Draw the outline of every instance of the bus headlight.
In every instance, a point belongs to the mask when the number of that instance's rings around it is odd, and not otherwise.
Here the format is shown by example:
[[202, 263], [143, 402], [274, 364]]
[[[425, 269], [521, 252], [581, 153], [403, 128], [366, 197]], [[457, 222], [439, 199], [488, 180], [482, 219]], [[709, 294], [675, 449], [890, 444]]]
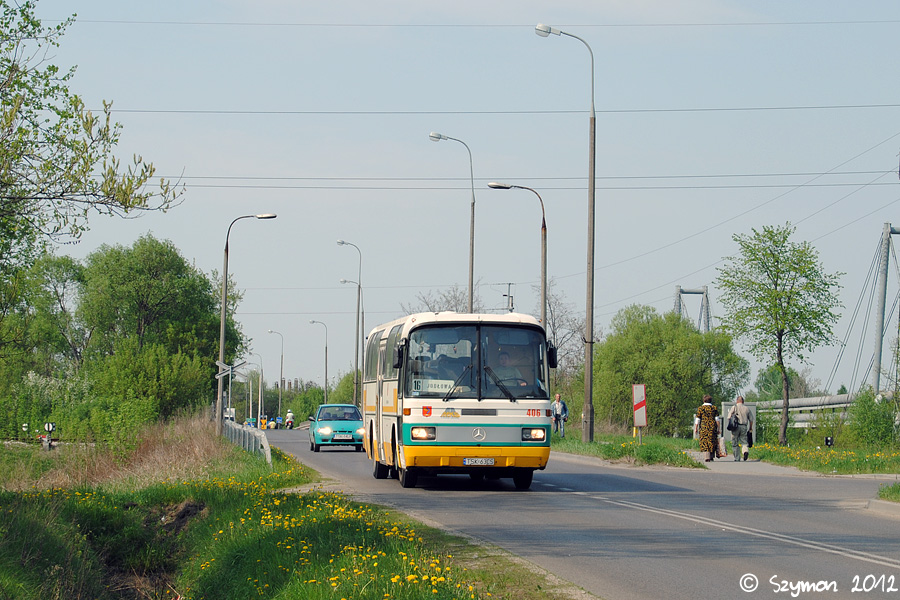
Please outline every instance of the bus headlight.
[[417, 440], [432, 440], [436, 439], [436, 431], [435, 427], [413, 427], [410, 432], [412, 439]]
[[545, 429], [541, 428], [522, 428], [522, 441], [541, 441], [545, 440], [546, 433]]
[[332, 431], [331, 427], [325, 426], [317, 429], [317, 433], [321, 435], [326, 436], [331, 435]]

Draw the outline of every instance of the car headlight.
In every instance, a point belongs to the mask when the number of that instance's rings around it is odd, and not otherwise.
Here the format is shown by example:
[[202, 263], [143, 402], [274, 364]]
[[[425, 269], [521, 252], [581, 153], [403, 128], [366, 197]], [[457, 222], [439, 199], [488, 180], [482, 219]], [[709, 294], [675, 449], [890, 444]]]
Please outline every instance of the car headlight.
[[329, 435], [333, 432], [332, 431], [331, 427], [325, 426], [317, 428], [317, 432], [321, 435]]
[[410, 434], [413, 440], [432, 440], [436, 439], [436, 431], [435, 427], [412, 427]]
[[364, 427], [361, 427], [356, 430], [356, 434], [362, 436], [365, 434], [365, 430]]
[[545, 429], [541, 428], [522, 428], [522, 441], [541, 441], [545, 440], [546, 433]]

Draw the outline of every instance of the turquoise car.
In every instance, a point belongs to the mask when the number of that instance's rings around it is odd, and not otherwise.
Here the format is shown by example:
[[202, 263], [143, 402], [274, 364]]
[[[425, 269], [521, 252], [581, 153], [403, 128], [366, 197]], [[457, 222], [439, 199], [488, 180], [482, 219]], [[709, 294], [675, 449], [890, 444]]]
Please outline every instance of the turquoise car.
[[351, 404], [324, 404], [319, 406], [315, 414], [309, 417], [309, 429], [310, 451], [318, 452], [321, 446], [354, 446], [356, 451], [363, 451], [363, 438], [364, 428], [361, 415], [358, 408]]

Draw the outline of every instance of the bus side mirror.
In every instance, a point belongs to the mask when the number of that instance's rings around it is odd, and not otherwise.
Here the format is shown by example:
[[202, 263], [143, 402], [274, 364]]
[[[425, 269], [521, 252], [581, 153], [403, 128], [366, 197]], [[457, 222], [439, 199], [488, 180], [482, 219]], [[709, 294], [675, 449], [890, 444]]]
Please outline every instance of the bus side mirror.
[[394, 369], [398, 369], [402, 366], [403, 349], [403, 345], [399, 345], [393, 349], [392, 365]]
[[557, 349], [553, 344], [548, 344], [547, 353], [548, 366], [553, 369], [557, 368]]

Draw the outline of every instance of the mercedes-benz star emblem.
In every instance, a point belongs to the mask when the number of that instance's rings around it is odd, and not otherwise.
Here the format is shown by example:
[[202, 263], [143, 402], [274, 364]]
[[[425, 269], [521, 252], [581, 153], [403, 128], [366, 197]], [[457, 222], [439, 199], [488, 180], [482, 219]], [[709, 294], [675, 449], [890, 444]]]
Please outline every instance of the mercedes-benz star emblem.
[[472, 433], [473, 437], [477, 441], [484, 441], [486, 437], [486, 430], [480, 427], [478, 427], [473, 429]]

